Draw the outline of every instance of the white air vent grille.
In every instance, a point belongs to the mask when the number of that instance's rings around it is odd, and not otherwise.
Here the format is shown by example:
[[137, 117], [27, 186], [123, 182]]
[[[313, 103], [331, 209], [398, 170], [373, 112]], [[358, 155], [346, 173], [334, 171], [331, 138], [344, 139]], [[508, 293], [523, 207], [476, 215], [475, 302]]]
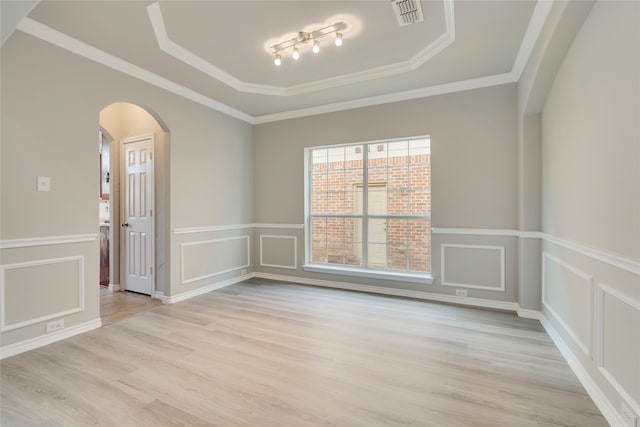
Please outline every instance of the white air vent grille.
[[421, 4], [419, 0], [391, 0], [392, 5], [397, 19], [400, 26], [404, 26], [420, 22], [424, 20]]

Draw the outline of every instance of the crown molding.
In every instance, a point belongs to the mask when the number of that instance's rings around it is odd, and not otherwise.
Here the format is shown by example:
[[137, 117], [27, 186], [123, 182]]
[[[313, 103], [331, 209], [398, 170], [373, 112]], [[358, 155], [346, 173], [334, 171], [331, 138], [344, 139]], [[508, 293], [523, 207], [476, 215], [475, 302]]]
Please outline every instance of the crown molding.
[[499, 74], [483, 77], [405, 91], [383, 95], [330, 104], [278, 113], [271, 114], [254, 117], [254, 124], [260, 124], [308, 116], [359, 108], [415, 99], [439, 95], [512, 83], [517, 82], [512, 73]]
[[420, 67], [455, 41], [455, 19], [454, 0], [442, 0], [444, 12], [445, 32], [421, 51], [408, 60], [357, 72], [319, 80], [303, 84], [285, 87], [245, 82], [217, 67], [211, 63], [175, 42], [169, 38], [159, 2], [154, 3], [146, 8], [160, 49], [164, 52], [236, 90], [240, 92], [287, 97], [320, 91], [341, 86], [402, 74], [414, 71]]
[[[252, 116], [197, 92], [71, 37], [25, 16], [17, 27], [18, 30], [138, 79], [217, 111], [251, 124], [258, 124], [377, 105], [494, 86], [517, 82], [547, 19], [552, 2], [538, 0], [516, 58], [512, 71], [506, 73], [493, 75], [377, 96], [370, 97], [271, 114]], [[447, 31], [429, 47], [414, 57], [410, 65], [402, 62], [403, 66], [418, 67], [447, 46], [452, 40], [444, 36], [449, 33], [455, 38], [454, 0], [444, 0]], [[288, 87], [292, 91], [317, 90], [305, 85]], [[151, 18], [153, 14], [160, 12], [159, 6], [155, 3], [149, 7], [151, 20], [159, 18]], [[377, 78], [392, 70], [373, 69], [363, 73], [377, 71]], [[356, 79], [345, 83], [356, 81], [362, 77], [351, 74], [340, 77], [344, 79], [351, 78]], [[308, 85], [315, 85], [336, 84], [331, 81], [318, 81]], [[162, 40], [163, 34], [156, 32], [156, 37]]]
[[190, 89], [156, 74], [78, 40], [25, 16], [17, 27], [20, 31], [101, 64], [183, 97], [210, 108], [246, 122], [252, 123], [253, 117], [243, 112], [205, 96], [200, 93]]
[[541, 33], [548, 16], [555, 2], [550, 1], [538, 0], [535, 7], [530, 20], [512, 68], [512, 72], [517, 80], [519, 80], [532, 52], [535, 45]]

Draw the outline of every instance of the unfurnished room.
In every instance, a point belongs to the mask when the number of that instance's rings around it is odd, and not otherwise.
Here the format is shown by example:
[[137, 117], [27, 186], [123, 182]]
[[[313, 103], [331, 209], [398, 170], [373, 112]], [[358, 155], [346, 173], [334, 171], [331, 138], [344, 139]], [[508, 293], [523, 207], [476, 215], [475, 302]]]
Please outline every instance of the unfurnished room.
[[640, 0], [522, 0], [202, 1], [0, 0], [0, 426], [225, 426], [640, 427]]

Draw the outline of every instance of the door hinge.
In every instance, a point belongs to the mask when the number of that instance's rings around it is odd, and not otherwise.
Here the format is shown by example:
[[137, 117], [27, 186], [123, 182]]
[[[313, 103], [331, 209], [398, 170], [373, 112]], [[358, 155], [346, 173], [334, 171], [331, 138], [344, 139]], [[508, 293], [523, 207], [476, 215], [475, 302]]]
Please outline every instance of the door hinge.
[[150, 209], [150, 215], [152, 218], [153, 214], [152, 209]]
[[153, 275], [153, 267], [150, 267], [150, 275]]
[[151, 153], [149, 153], [149, 157], [151, 161], [153, 157], [152, 158], [153, 154]]

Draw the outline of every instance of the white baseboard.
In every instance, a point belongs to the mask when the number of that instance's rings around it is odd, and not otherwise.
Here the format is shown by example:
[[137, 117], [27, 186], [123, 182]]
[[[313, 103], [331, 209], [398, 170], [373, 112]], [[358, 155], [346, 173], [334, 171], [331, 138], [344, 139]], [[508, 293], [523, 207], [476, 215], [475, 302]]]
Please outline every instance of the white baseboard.
[[522, 318], [540, 320], [542, 315], [540, 311], [521, 308], [518, 304], [518, 307], [516, 311], [517, 315]]
[[162, 300], [163, 304], [171, 304], [175, 303], [201, 295], [221, 288], [226, 287], [239, 282], [250, 279], [253, 277], [255, 277], [253, 272], [248, 274], [236, 277], [219, 282], [214, 283], [203, 287], [195, 289], [175, 295], [169, 296], [163, 296]]
[[162, 292], [157, 291], [153, 294], [152, 298], [162, 300], [160, 301], [164, 301], [164, 293]]
[[59, 331], [36, 337], [14, 344], [0, 347], [0, 360], [9, 357], [31, 350], [86, 332], [99, 328], [102, 326], [101, 318], [98, 318], [91, 321], [65, 328]]
[[622, 426], [627, 425], [613, 404], [608, 400], [603, 392], [580, 361], [575, 355], [569, 346], [555, 328], [544, 315], [540, 312], [540, 320], [543, 326], [566, 361], [598, 408], [602, 413], [604, 417], [611, 426]]
[[293, 276], [280, 275], [260, 272], [255, 272], [252, 277], [316, 286], [357, 291], [412, 298], [479, 307], [498, 309], [516, 312], [519, 308], [518, 304], [514, 302], [491, 300], [442, 294], [411, 290], [373, 286], [344, 282], [338, 282]]
[[115, 292], [120, 291], [120, 288], [119, 284], [109, 284], [108, 286], [108, 290], [111, 292]]

